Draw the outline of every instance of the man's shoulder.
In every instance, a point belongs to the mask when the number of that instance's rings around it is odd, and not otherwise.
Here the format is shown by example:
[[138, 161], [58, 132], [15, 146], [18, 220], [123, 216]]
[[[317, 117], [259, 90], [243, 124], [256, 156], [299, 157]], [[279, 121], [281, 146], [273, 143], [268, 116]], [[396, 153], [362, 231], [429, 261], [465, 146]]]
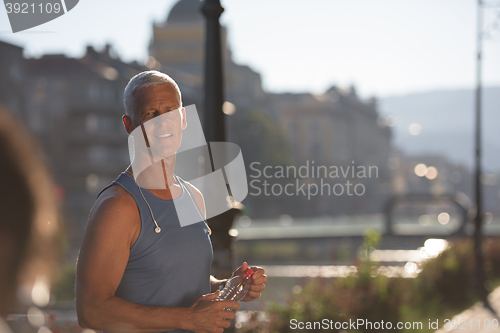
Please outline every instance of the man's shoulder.
[[134, 198], [125, 190], [120, 186], [116, 184], [113, 184], [103, 190], [97, 198], [93, 207], [91, 211], [100, 210], [119, 210], [121, 214], [122, 212], [129, 213], [136, 212], [137, 209]]
[[102, 200], [109, 201], [131, 200], [133, 200], [133, 197], [124, 189], [119, 185], [117, 184], [111, 184], [101, 192], [96, 201]]
[[[126, 242], [128, 246], [132, 247], [140, 232], [140, 228], [141, 224], [139, 211], [133, 197], [126, 191], [118, 185], [113, 184], [102, 191], [98, 197], [90, 213], [86, 234], [88, 233], [99, 239], [98, 243], [102, 245], [102, 241], [109, 242], [116, 242], [112, 244], [118, 244], [121, 242]], [[108, 231], [113, 229], [113, 233]]]

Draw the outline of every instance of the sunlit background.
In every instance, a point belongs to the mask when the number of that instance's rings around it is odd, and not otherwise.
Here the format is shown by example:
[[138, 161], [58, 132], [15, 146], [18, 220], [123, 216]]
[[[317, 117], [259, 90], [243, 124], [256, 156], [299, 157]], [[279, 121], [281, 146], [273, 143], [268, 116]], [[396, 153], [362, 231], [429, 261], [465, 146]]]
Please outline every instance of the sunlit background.
[[[342, 281], [354, 276], [414, 279], [435, 283], [424, 266], [441, 265], [439, 254], [454, 248], [453, 241], [472, 235], [474, 211], [473, 178], [474, 91], [476, 83], [476, 1], [458, 0], [250, 1], [224, 0], [223, 27], [226, 115], [228, 139], [241, 147], [251, 188], [243, 208], [228, 233], [234, 243], [235, 261], [265, 266], [270, 279], [266, 292], [258, 302], [245, 304], [235, 326], [243, 330], [264, 329], [254, 323], [269, 321], [266, 311], [271, 304], [290, 304], [289, 313], [304, 312], [303, 293], [318, 296], [307, 280], [318, 277]], [[172, 76], [180, 85], [185, 105], [196, 104], [203, 120], [203, 81], [204, 23], [197, 0], [147, 0], [139, 1], [83, 0], [71, 11], [52, 22], [12, 35], [6, 12], [0, 8], [0, 103], [11, 109], [40, 140], [57, 186], [56, 194], [62, 202], [67, 228], [65, 259], [50, 299], [60, 321], [74, 323], [73, 302], [74, 266], [89, 212], [97, 194], [129, 165], [126, 133], [121, 126], [123, 88], [131, 77], [144, 69], [158, 69]], [[485, 233], [491, 241], [500, 235], [500, 32], [500, 2], [491, 0], [485, 5], [483, 33], [483, 121], [484, 173], [481, 179], [484, 195]], [[321, 184], [319, 175], [276, 177], [262, 175], [265, 166], [273, 176], [281, 168], [313, 165], [327, 167], [377, 167], [376, 177], [322, 177], [330, 184], [350, 182], [363, 185], [363, 195], [286, 195], [278, 190], [290, 183], [301, 185]], [[444, 262], [455, 272], [459, 269], [466, 246], [462, 244], [454, 257]], [[458, 302], [446, 295], [445, 300], [467, 308], [473, 298]], [[33, 307], [35, 326], [47, 325]], [[499, 277], [491, 270], [490, 289], [497, 285]], [[264, 195], [264, 181], [268, 181], [270, 194]], [[374, 269], [362, 265], [378, 262]], [[491, 254], [499, 242], [491, 242]], [[457, 273], [462, 278], [468, 270]]]
[[[272, 1], [257, 0], [251, 2], [226, 0], [221, 2], [225, 8], [221, 21], [228, 29], [229, 43], [235, 62], [250, 66], [262, 75], [264, 88], [273, 92], [305, 92], [322, 93], [332, 85], [347, 86], [354, 84], [363, 97], [375, 95], [379, 97], [441, 89], [471, 89], [475, 83], [474, 60], [476, 28], [476, 4], [473, 0], [407, 1], [388, 0], [324, 1], [316, 0], [307, 2], [282, 0]], [[75, 57], [83, 56], [87, 43], [100, 48], [110, 42], [122, 59], [143, 61], [147, 56], [152, 35], [151, 22], [163, 22], [176, 0], [117, 1], [107, 0], [85, 0], [78, 3], [78, 10], [38, 27], [12, 35], [5, 10], [0, 10], [0, 39], [22, 45], [26, 56], [37, 57], [47, 53], [62, 53]], [[489, 86], [500, 85], [500, 65], [497, 60], [500, 56], [500, 38], [495, 20], [499, 10], [491, 9], [486, 12], [486, 29], [484, 83]]]

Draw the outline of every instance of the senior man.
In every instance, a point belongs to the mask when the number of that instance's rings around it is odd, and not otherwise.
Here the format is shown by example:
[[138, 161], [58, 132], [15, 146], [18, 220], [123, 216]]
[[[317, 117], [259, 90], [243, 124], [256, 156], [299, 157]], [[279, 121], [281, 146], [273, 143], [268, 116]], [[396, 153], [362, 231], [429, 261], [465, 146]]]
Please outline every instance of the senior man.
[[[218, 280], [209, 274], [213, 255], [209, 228], [205, 219], [205, 206], [203, 196], [199, 190], [175, 175], [176, 152], [180, 147], [183, 129], [187, 126], [186, 114], [181, 101], [181, 93], [176, 83], [168, 75], [155, 71], [147, 71], [134, 76], [127, 85], [124, 94], [125, 114], [122, 119], [126, 131], [130, 135], [142, 132], [149, 152], [153, 151], [159, 159], [151, 157], [149, 166], [134, 169], [130, 166], [110, 185], [100, 193], [91, 211], [78, 261], [76, 295], [78, 320], [82, 327], [117, 332], [155, 332], [168, 331], [221, 332], [230, 325], [229, 320], [235, 318], [235, 313], [224, 309], [239, 309], [238, 302], [216, 300], [222, 280]], [[255, 271], [251, 279], [249, 291], [243, 301], [250, 301], [259, 297], [267, 280], [264, 270], [259, 267], [252, 267]], [[181, 227], [176, 211], [177, 207], [187, 207], [194, 214], [199, 214], [200, 222]], [[233, 274], [239, 274], [248, 267], [244, 262]]]

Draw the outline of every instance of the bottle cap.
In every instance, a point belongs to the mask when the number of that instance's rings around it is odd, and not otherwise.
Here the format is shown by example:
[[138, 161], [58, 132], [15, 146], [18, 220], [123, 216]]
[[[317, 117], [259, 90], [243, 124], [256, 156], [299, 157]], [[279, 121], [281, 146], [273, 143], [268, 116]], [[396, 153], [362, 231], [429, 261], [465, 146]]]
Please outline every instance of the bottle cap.
[[248, 268], [244, 271], [244, 275], [247, 277], [251, 277], [255, 272], [252, 269]]

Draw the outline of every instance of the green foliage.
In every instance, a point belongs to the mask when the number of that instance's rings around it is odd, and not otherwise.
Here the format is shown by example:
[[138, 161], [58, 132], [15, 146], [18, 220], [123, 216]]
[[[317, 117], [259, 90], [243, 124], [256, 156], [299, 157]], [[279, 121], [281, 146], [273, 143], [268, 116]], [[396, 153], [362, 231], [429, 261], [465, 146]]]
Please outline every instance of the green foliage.
[[[369, 261], [369, 255], [361, 256], [365, 258], [357, 263], [358, 275], [334, 279], [309, 279], [300, 293], [291, 297], [284, 305], [275, 303], [268, 310], [270, 321], [257, 331], [280, 332], [296, 332], [301, 330], [290, 328], [290, 319], [306, 322], [320, 321], [325, 318], [335, 321], [345, 321], [363, 319], [373, 322], [423, 322], [422, 328], [417, 332], [433, 332], [428, 327], [428, 319], [441, 319], [449, 318], [474, 304], [479, 298], [473, 290], [474, 268], [474, 259], [472, 242], [468, 240], [453, 241], [450, 247], [437, 257], [423, 263], [421, 273], [415, 279], [399, 278], [390, 278], [372, 274], [374, 263]], [[488, 278], [492, 281], [500, 281], [500, 241], [491, 239], [484, 242], [485, 266]], [[360, 248], [360, 254], [366, 253], [380, 242], [380, 236], [375, 232], [371, 231], [366, 234], [364, 243]], [[364, 329], [364, 333], [379, 331]], [[398, 331], [400, 332], [412, 332], [417, 330], [403, 330]], [[390, 331], [398, 332], [394, 328]]]
[[363, 243], [359, 249], [359, 257], [363, 259], [359, 262], [357, 266], [358, 274], [358, 279], [364, 280], [371, 279], [373, 263], [370, 258], [370, 251], [376, 247], [380, 243], [381, 239], [381, 235], [373, 229], [366, 229]]
[[[474, 256], [473, 241], [471, 239], [452, 242], [452, 246], [435, 259], [427, 261], [423, 265], [423, 270], [415, 280], [417, 285], [418, 290], [419, 302], [423, 304], [432, 300], [440, 303], [443, 308], [456, 311], [467, 307], [480, 299], [474, 290], [475, 276], [475, 263]], [[485, 262], [484, 267], [488, 281], [486, 286], [493, 286], [495, 280], [500, 279], [500, 244], [498, 239], [488, 239], [483, 244], [483, 250]]]
[[378, 246], [382, 238], [380, 234], [374, 230], [372, 229], [366, 229], [365, 234], [364, 241], [361, 248], [368, 249]]
[[258, 110], [253, 110], [244, 113], [243, 115], [238, 115], [235, 126], [235, 133], [237, 133], [237, 142], [241, 148], [244, 156], [245, 163], [250, 163], [255, 161], [259, 162], [263, 165], [291, 165], [291, 154], [287, 139], [285, 134], [281, 128], [266, 112]]
[[56, 275], [54, 283], [52, 287], [52, 291], [57, 301], [71, 301], [75, 299], [75, 292], [76, 272], [76, 268], [75, 264], [67, 264], [60, 267]]

